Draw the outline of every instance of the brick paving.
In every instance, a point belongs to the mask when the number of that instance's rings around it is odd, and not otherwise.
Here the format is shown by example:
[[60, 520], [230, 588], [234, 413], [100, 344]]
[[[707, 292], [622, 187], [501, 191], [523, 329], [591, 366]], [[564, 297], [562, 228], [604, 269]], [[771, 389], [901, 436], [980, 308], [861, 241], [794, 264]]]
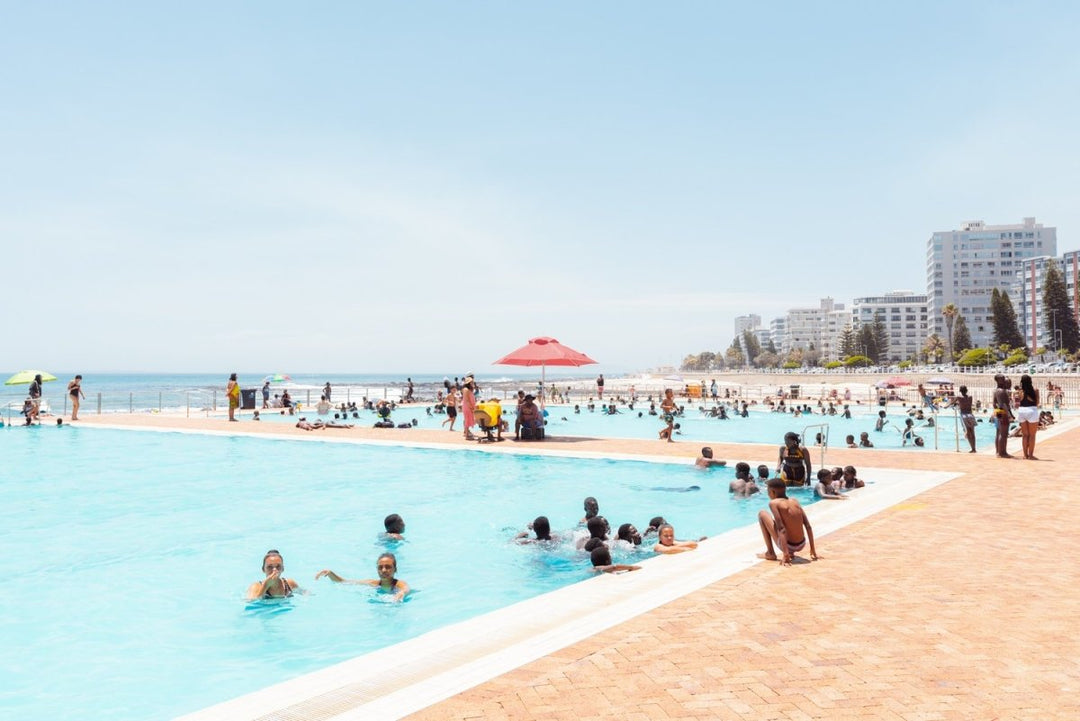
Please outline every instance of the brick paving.
[[[999, 460], [988, 455], [875, 452], [873, 465], [962, 471], [965, 475], [870, 518], [823, 537], [818, 546], [824, 560], [782, 568], [775, 564], [758, 565], [408, 717], [413, 720], [482, 719], [554, 719], [643, 721], [657, 719], [880, 719], [902, 721], [989, 719], [1080, 719], [1080, 569], [1073, 555], [1080, 536], [1070, 513], [1071, 469], [1080, 463], [1079, 430], [1038, 443], [1039, 462]], [[870, 463], [866, 452], [831, 451], [829, 464]]]

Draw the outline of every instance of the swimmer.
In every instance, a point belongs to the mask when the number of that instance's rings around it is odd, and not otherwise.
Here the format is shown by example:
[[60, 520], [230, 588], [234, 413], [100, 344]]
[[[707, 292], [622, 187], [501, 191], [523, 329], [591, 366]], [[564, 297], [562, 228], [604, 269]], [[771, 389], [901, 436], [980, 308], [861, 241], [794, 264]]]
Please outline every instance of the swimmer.
[[585, 516], [581, 519], [580, 524], [585, 524], [592, 518], [598, 515], [598, 502], [596, 498], [591, 496], [584, 499], [584, 506]]
[[329, 569], [320, 570], [315, 577], [317, 581], [324, 576], [336, 583], [343, 583], [353, 585], [368, 585], [378, 587], [380, 593], [393, 594], [395, 601], [402, 601], [411, 590], [405, 581], [396, 578], [397, 564], [395, 555], [388, 552], [382, 554], [378, 557], [376, 566], [378, 575], [378, 579], [345, 579]]
[[642, 535], [632, 523], [624, 523], [618, 528], [617, 535], [617, 539], [633, 547], [640, 546], [642, 542]]
[[518, 534], [514, 540], [519, 543], [552, 542], [559, 541], [558, 537], [551, 533], [549, 519], [545, 516], [539, 516], [529, 525], [535, 534], [535, 538], [529, 538], [529, 531], [524, 531]]
[[859, 448], [855, 441], [854, 435], [850, 434], [846, 436], [845, 440], [847, 448]]
[[889, 420], [888, 420], [886, 415], [886, 411], [882, 410], [878, 412], [878, 418], [875, 424], [874, 430], [878, 432], [883, 431], [885, 425], [889, 424]]
[[770, 474], [769, 466], [765, 464], [761, 464], [757, 466], [757, 472], [758, 480], [764, 483], [768, 481]]
[[873, 443], [869, 439], [867, 432], [860, 432], [860, 438], [859, 447], [864, 448], [872, 448], [874, 447]]
[[714, 459], [712, 447], [703, 447], [701, 450], [701, 456], [695, 460], [695, 467], [702, 468], [721, 467], [726, 466], [726, 460]]
[[403, 540], [403, 534], [405, 530], [405, 523], [400, 515], [395, 513], [386, 516], [384, 520], [385, 538], [396, 540]]
[[674, 421], [674, 417], [677, 407], [674, 398], [672, 389], [665, 389], [665, 396], [661, 403], [662, 417], [667, 426], [659, 432], [659, 439], [669, 442], [673, 442], [672, 436], [675, 430]]
[[779, 476], [789, 486], [799, 486], [806, 485], [811, 477], [812, 471], [809, 451], [801, 445], [799, 435], [793, 432], [787, 432], [784, 437], [784, 445], [779, 448], [779, 455], [778, 464], [776, 469]]
[[265, 576], [264, 580], [252, 583], [247, 592], [247, 600], [282, 598], [291, 596], [299, 588], [297, 581], [282, 577], [284, 568], [283, 558], [278, 550], [272, 548], [264, 556], [262, 567]]
[[847, 498], [839, 493], [833, 484], [833, 473], [827, 469], [822, 469], [818, 471], [818, 482], [813, 490], [816, 497], [827, 500], [847, 500]]
[[[654, 552], [665, 554], [675, 554], [693, 550], [698, 547], [698, 542], [690, 540], [684, 541], [676, 540], [673, 527], [669, 524], [663, 524], [658, 528], [659, 541], [653, 548]], [[704, 540], [704, 536], [699, 540]]]
[[843, 467], [842, 476], [842, 481], [843, 487], [847, 489], [862, 488], [865, 486], [865, 482], [856, 477], [857, 472], [855, 467], [851, 465]]
[[[819, 560], [815, 547], [812, 529], [804, 510], [797, 500], [786, 496], [786, 486], [781, 478], [769, 480], [768, 493], [770, 498], [769, 509], [760, 511], [758, 517], [766, 548], [765, 554], [757, 554], [759, 558], [772, 561], [781, 560], [781, 564], [785, 566], [790, 565], [795, 553], [802, 550], [809, 541], [811, 560]], [[781, 549], [783, 559], [778, 559], [775, 548]]]
[[658, 516], [651, 519], [642, 535], [646, 537], [657, 535], [660, 527], [666, 523], [665, 519], [661, 516]]
[[736, 464], [736, 473], [735, 478], [729, 485], [729, 492], [735, 496], [744, 498], [759, 492], [759, 489], [751, 476], [751, 469], [749, 464], [744, 462], [740, 462]]
[[638, 570], [642, 567], [636, 565], [618, 564], [613, 564], [609, 549], [602, 545], [591, 550], [590, 557], [593, 572], [610, 573], [614, 573]]

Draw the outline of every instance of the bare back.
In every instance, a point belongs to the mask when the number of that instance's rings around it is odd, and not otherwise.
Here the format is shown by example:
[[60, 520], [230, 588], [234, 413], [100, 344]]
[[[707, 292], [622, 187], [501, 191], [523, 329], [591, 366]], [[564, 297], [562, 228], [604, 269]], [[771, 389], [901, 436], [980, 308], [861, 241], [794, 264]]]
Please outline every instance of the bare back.
[[799, 544], [805, 539], [804, 524], [806, 519], [803, 509], [796, 499], [785, 497], [772, 499], [769, 505], [778, 526], [783, 526], [788, 544]]

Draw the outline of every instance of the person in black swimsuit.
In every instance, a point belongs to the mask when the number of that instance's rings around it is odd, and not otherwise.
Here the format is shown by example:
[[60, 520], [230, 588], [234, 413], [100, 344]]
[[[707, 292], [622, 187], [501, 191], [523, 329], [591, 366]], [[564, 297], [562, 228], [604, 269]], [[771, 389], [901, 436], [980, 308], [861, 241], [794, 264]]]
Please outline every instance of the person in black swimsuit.
[[787, 486], [801, 486], [807, 484], [807, 479], [811, 478], [812, 471], [809, 451], [801, 445], [799, 435], [793, 432], [787, 432], [784, 438], [784, 445], [779, 448], [779, 457], [777, 471]]
[[282, 555], [275, 549], [271, 549], [265, 554], [262, 565], [263, 572], [267, 575], [264, 580], [255, 582], [248, 588], [247, 600], [278, 598], [292, 597], [294, 591], [298, 589], [298, 584], [295, 580], [286, 578], [282, 576], [284, 568]]
[[75, 376], [73, 380], [69, 382], [67, 389], [69, 395], [72, 403], [72, 412], [71, 421], [78, 420], [78, 413], [81, 399], [86, 398], [81, 388], [82, 377], [81, 374]]
[[395, 577], [397, 568], [395, 555], [388, 552], [382, 554], [378, 557], [376, 566], [379, 578], [375, 579], [346, 579], [328, 569], [322, 570], [315, 575], [316, 581], [324, 576], [337, 583], [378, 586], [380, 593], [393, 593], [395, 601], [402, 601], [410, 590], [407, 583]]

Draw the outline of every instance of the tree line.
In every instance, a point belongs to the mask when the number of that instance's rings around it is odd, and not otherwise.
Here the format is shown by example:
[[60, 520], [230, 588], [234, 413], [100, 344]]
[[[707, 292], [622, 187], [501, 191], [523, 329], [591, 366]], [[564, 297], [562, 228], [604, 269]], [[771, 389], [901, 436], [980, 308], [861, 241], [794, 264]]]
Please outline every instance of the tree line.
[[[1042, 347], [1029, 349], [1019, 329], [1017, 314], [1007, 291], [994, 288], [991, 293], [992, 339], [990, 348], [974, 348], [967, 322], [955, 304], [947, 304], [942, 310], [947, 332], [943, 340], [936, 332], [928, 336], [917, 358], [889, 358], [889, 337], [884, 317], [878, 312], [872, 323], [846, 326], [839, 337], [838, 355], [841, 360], [823, 360], [821, 352], [812, 343], [806, 348], [796, 348], [782, 355], [771, 340], [764, 349], [754, 334], [748, 330], [735, 337], [724, 352], [705, 351], [686, 356], [681, 365], [682, 370], [704, 372], [729, 368], [795, 368], [822, 365], [827, 367], [880, 365], [895, 361], [905, 364], [951, 361], [967, 366], [989, 365], [1001, 361], [1007, 366], [1027, 362], [1029, 350], [1040, 355], [1048, 351]], [[1050, 349], [1071, 360], [1080, 360], [1080, 328], [1072, 309], [1064, 279], [1055, 260], [1048, 261], [1043, 287], [1042, 304], [1043, 318], [1051, 317], [1050, 329], [1054, 337]]]

